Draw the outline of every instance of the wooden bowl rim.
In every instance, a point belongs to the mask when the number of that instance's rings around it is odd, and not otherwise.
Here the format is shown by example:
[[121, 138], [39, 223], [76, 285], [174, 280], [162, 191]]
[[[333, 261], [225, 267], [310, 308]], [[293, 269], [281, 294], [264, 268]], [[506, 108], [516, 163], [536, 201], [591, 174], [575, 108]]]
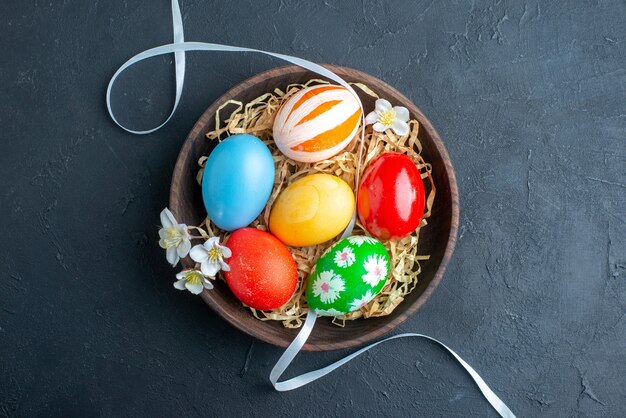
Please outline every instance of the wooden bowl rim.
[[[345, 341], [310, 344], [304, 344], [303, 351], [330, 351], [351, 348], [358, 345], [364, 344], [380, 337], [399, 326], [411, 316], [426, 302], [442, 280], [455, 247], [457, 238], [459, 217], [459, 196], [455, 173], [448, 153], [439, 135], [428, 119], [414, 103], [405, 96], [383, 81], [364, 72], [346, 67], [324, 64], [324, 67], [340, 75], [350, 73], [359, 77], [358, 81], [368, 85], [381, 84], [384, 88], [388, 89], [402, 99], [403, 105], [409, 108], [410, 113], [416, 115], [421, 127], [430, 133], [433, 144], [441, 156], [448, 176], [451, 198], [451, 212], [452, 216], [448, 238], [442, 259], [433, 278], [420, 296], [401, 314], [384, 325], [359, 335], [360, 337]], [[265, 79], [270, 75], [274, 76], [278, 72], [285, 74], [300, 72], [311, 72], [299, 66], [290, 65], [270, 69], [255, 75], [239, 83], [231, 88], [209, 106], [197, 121], [189, 133], [180, 151], [174, 168], [170, 190], [169, 207], [175, 207], [175, 194], [174, 185], [181, 183], [185, 173], [184, 156], [190, 152], [194, 139], [204, 128], [211, 118], [214, 118], [214, 107], [232, 98], [237, 97], [251, 85], [255, 85]], [[259, 328], [250, 328], [233, 315], [220, 304], [219, 298], [215, 298], [212, 292], [204, 291], [201, 295], [202, 299], [220, 316], [237, 329], [255, 338], [276, 346], [287, 347], [290, 343], [273, 339], [258, 329], [264, 326], [264, 322], [259, 321]]]

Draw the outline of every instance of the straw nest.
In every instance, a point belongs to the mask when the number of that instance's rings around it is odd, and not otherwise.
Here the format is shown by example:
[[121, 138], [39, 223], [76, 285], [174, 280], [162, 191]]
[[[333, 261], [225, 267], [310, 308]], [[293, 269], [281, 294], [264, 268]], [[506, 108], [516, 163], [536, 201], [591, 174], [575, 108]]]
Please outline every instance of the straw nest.
[[[420, 261], [429, 260], [429, 255], [418, 255], [418, 243], [420, 231], [427, 223], [435, 196], [435, 186], [431, 177], [432, 166], [421, 157], [422, 147], [418, 138], [419, 124], [417, 120], [409, 120], [409, 133], [401, 137], [388, 130], [383, 133], [373, 131], [370, 126], [366, 126], [363, 148], [359, 154], [361, 130], [347, 148], [330, 159], [315, 163], [300, 163], [285, 157], [273, 143], [272, 128], [275, 114], [284, 101], [301, 89], [311, 85], [329, 84], [325, 81], [315, 79], [303, 84], [289, 85], [284, 91], [279, 89], [266, 93], [247, 103], [230, 100], [220, 106], [215, 116], [215, 129], [206, 135], [208, 140], [219, 141], [231, 135], [246, 133], [254, 135], [262, 139], [272, 153], [276, 168], [273, 191], [263, 213], [249, 226], [267, 231], [270, 213], [273, 203], [282, 190], [294, 181], [310, 174], [325, 173], [337, 176], [345, 180], [355, 191], [358, 169], [360, 178], [370, 162], [383, 152], [394, 151], [406, 154], [415, 162], [424, 180], [427, 193], [425, 214], [418, 229], [402, 240], [383, 242], [389, 252], [393, 267], [384, 289], [369, 303], [360, 310], [347, 315], [333, 318], [333, 324], [344, 326], [346, 320], [375, 317], [389, 315], [417, 285], [421, 270]], [[288, 302], [278, 309], [270, 311], [260, 311], [250, 308], [251, 314], [262, 321], [281, 321], [286, 328], [297, 328], [301, 326], [308, 310], [305, 295], [306, 282], [317, 260], [327, 248], [339, 239], [338, 237], [331, 241], [311, 247], [289, 248], [298, 266], [298, 284], [296, 292]], [[219, 236], [221, 241], [227, 240], [229, 233], [218, 228], [208, 218], [196, 228], [204, 238]], [[360, 83], [351, 83], [354, 87], [375, 98], [380, 98], [374, 91]], [[368, 235], [361, 224], [357, 222], [352, 235]], [[197, 179], [200, 184], [207, 156], [198, 161], [200, 168]]]

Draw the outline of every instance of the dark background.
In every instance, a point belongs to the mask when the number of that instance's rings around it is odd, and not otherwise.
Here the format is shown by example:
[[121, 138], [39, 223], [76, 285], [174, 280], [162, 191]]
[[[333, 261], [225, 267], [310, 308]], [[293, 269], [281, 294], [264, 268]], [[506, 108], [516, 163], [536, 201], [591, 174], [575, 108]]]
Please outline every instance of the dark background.
[[[0, 235], [0, 415], [13, 416], [384, 416], [491, 416], [495, 415], [464, 371], [444, 351], [425, 341], [401, 340], [376, 349], [320, 381], [290, 393], [275, 393], [267, 378], [282, 350], [253, 340], [229, 327], [196, 297], [173, 289], [174, 272], [157, 243], [158, 214], [168, 201], [169, 183], [177, 154], [188, 131], [207, 106], [230, 87], [257, 72], [283, 64], [260, 56], [189, 53], [185, 91], [179, 111], [165, 128], [147, 137], [131, 136], [114, 125], [106, 113], [105, 87], [116, 68], [136, 52], [171, 41], [170, 3], [165, 0], [15, 1], [0, 4]], [[211, 2], [196, 0], [181, 2], [187, 39], [240, 45], [300, 56], [317, 62], [344, 65], [373, 74], [402, 91], [429, 116], [443, 138], [456, 168], [461, 194], [461, 225], [457, 249], [444, 281], [423, 309], [401, 327], [402, 331], [421, 332], [443, 340], [470, 362], [518, 416], [626, 416], [626, 3], [622, 1], [409, 1], [397, 2], [351, 1]], [[121, 119], [136, 128], [151, 128], [168, 114], [174, 87], [171, 55], [145, 62], [123, 76], [113, 98]], [[300, 354], [291, 375], [325, 365], [347, 353]]]

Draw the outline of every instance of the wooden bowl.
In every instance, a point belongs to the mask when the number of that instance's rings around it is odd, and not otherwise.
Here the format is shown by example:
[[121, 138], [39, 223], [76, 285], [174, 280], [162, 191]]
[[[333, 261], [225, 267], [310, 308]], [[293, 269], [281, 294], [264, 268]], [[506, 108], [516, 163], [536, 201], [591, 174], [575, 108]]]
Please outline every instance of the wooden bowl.
[[[389, 316], [347, 321], [345, 328], [332, 325], [328, 319], [320, 318], [303, 349], [307, 351], [321, 351], [345, 349], [366, 343], [378, 338], [397, 327], [424, 304], [441, 280], [454, 249], [457, 233], [459, 217], [458, 191], [454, 171], [447, 152], [439, 136], [427, 118], [410, 100], [379, 79], [359, 71], [338, 66], [325, 66], [349, 82], [362, 82], [395, 105], [401, 105], [408, 108], [412, 117], [420, 122], [419, 138], [423, 146], [422, 156], [432, 164], [434, 181], [437, 189], [432, 215], [427, 226], [421, 231], [419, 243], [419, 254], [431, 254], [430, 260], [422, 263], [422, 270], [417, 287]], [[282, 89], [293, 83], [303, 83], [314, 78], [323, 78], [316, 74], [296, 66], [289, 66], [263, 72], [235, 86], [209, 107], [199, 119], [189, 134], [181, 150], [174, 170], [170, 193], [169, 207], [180, 222], [190, 225], [199, 225], [206, 216], [199, 186], [196, 181], [199, 158], [210, 153], [215, 144], [204, 136], [215, 127], [215, 112], [220, 105], [230, 99], [236, 99], [245, 103], [278, 87]], [[260, 321], [232, 295], [224, 281], [217, 281], [213, 290], [203, 292], [201, 296], [221, 317], [240, 330], [256, 338], [281, 347], [287, 347], [298, 333], [299, 329], [285, 329], [279, 321]], [[373, 109], [375, 100], [357, 89], [366, 111]], [[184, 267], [193, 267], [193, 262], [187, 258], [183, 262]]]

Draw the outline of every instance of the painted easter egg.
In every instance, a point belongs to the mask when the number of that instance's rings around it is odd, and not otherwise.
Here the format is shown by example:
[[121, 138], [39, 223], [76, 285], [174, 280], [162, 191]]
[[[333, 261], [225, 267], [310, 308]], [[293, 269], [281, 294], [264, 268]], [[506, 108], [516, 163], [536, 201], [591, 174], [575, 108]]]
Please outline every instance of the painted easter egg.
[[349, 90], [344, 87], [335, 85], [319, 85], [302, 89], [284, 102], [276, 115], [273, 127], [273, 136], [277, 146], [283, 154], [294, 160], [304, 162], [316, 162], [332, 157], [346, 147], [354, 137], [358, 129], [361, 116], [361, 110], [358, 101]]
[[346, 228], [350, 221], [354, 212], [355, 202], [353, 192], [346, 182], [335, 176], [327, 174], [314, 174], [302, 178], [296, 181], [283, 190], [276, 200], [272, 208], [269, 221], [269, 228], [281, 241], [290, 246], [307, 246], [319, 244], [334, 238]]
[[202, 194], [205, 207], [209, 218], [220, 228], [227, 231], [235, 230], [249, 225], [263, 210], [272, 191], [274, 178], [274, 163], [271, 153], [265, 144], [257, 137], [246, 134], [238, 134], [230, 137], [218, 144], [210, 154], [206, 163], [202, 181]]
[[288, 302], [296, 289], [298, 274], [296, 264], [288, 248], [272, 235], [266, 232], [252, 228], [242, 228], [231, 234], [225, 245], [232, 251], [232, 256], [227, 260], [230, 270], [224, 272], [226, 282], [234, 295], [244, 304], [255, 309], [264, 310], [276, 309]]
[[323, 316], [334, 316], [343, 315], [358, 310], [368, 303], [381, 291], [385, 284], [391, 268], [390, 258], [385, 248], [377, 239], [364, 236], [351, 236], [340, 241], [329, 248], [317, 262], [313, 271], [307, 282], [306, 297], [309, 307], [317, 314]]
[[361, 223], [370, 234], [382, 240], [400, 239], [413, 232], [420, 224], [424, 211], [425, 196], [423, 182], [419, 170], [413, 161], [406, 155], [394, 152], [389, 152], [383, 154], [373, 161], [365, 171], [358, 191], [357, 210]]

